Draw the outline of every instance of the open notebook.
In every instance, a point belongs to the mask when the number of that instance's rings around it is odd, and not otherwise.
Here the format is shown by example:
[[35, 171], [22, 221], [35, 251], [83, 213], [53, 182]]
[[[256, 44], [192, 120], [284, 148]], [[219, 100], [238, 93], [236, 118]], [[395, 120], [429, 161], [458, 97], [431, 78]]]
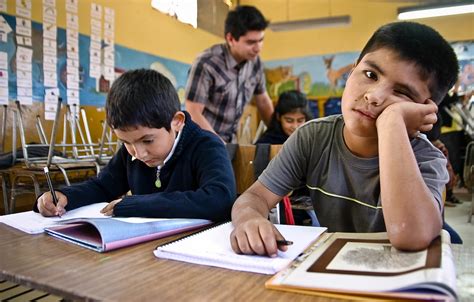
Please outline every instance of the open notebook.
[[293, 245], [288, 246], [287, 252], [278, 252], [278, 257], [272, 258], [266, 256], [250, 255], [238, 255], [232, 249], [230, 243], [230, 234], [233, 229], [233, 225], [229, 222], [206, 230], [162, 246], [157, 247], [154, 251], [156, 257], [176, 260], [199, 264], [220, 267], [236, 270], [267, 274], [273, 274], [281, 270], [291, 263], [298, 256], [314, 241], [323, 233], [327, 228], [289, 225], [275, 225], [284, 237], [288, 240], [293, 241]]
[[0, 222], [27, 233], [32, 234], [36, 234], [43, 233], [45, 228], [57, 225], [63, 221], [75, 218], [108, 218], [99, 211], [109, 203], [103, 203], [97, 203], [85, 206], [72, 210], [68, 211], [61, 217], [45, 217], [40, 214], [33, 211], [29, 211], [23, 212], [0, 216]]

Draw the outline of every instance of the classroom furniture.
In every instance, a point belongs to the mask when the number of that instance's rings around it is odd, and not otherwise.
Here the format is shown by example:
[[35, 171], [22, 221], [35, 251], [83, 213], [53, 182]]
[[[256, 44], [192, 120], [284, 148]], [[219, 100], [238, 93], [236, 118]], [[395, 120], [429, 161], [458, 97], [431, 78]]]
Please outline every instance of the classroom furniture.
[[[44, 234], [36, 235], [29, 235], [0, 223], [0, 249], [2, 253], [0, 260], [0, 278], [75, 301], [95, 301], [99, 300], [120, 301], [295, 301], [341, 301], [339, 300], [265, 289], [263, 284], [272, 276], [242, 272], [156, 258], [152, 252], [155, 247], [187, 234], [177, 235], [102, 254], [54, 238]], [[461, 245], [453, 245], [453, 249], [458, 275], [463, 281], [459, 283], [458, 291], [465, 294], [469, 292], [469, 283], [462, 278], [472, 273], [472, 259], [474, 255], [474, 249]]]
[[[271, 277], [266, 275], [241, 272], [156, 258], [152, 252], [155, 247], [178, 237], [174, 236], [102, 254], [54, 238], [44, 234], [36, 235], [29, 235], [0, 223], [0, 249], [2, 253], [0, 260], [0, 278], [24, 285], [72, 300], [147, 301], [301, 301], [315, 301], [314, 297], [264, 289], [264, 282]], [[326, 298], [320, 301], [331, 301]]]

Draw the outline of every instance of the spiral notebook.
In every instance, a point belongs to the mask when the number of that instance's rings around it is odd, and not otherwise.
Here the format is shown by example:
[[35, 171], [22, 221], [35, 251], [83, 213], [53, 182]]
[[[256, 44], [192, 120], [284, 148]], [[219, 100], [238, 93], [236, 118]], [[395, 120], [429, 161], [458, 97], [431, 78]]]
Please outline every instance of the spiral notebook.
[[279, 251], [277, 257], [271, 258], [266, 256], [250, 255], [240, 255], [235, 253], [232, 249], [230, 243], [230, 234], [233, 229], [232, 223], [228, 222], [173, 242], [168, 244], [157, 247], [154, 251], [155, 256], [159, 258], [169, 259], [204, 265], [219, 267], [235, 270], [252, 272], [266, 274], [273, 274], [281, 270], [287, 266], [320, 236], [327, 229], [322, 227], [317, 227], [286, 225], [275, 225], [276, 227], [287, 240], [293, 241], [293, 245], [288, 246], [288, 250], [284, 252]]

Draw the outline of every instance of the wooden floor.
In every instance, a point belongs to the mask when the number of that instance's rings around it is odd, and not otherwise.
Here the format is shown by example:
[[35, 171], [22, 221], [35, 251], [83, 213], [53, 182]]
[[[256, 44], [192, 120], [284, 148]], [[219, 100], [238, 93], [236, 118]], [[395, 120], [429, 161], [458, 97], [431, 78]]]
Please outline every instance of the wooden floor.
[[60, 297], [36, 290], [4, 280], [0, 280], [0, 301], [36, 301], [47, 302], [62, 301], [64, 300]]

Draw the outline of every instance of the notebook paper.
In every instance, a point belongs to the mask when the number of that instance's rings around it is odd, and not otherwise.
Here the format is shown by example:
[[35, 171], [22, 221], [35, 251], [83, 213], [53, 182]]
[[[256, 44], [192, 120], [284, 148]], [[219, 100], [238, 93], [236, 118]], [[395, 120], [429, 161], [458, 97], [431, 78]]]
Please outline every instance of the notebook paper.
[[85, 206], [72, 210], [68, 211], [61, 217], [45, 217], [38, 213], [31, 211], [16, 213], [8, 215], [0, 216], [0, 223], [4, 223], [10, 226], [30, 234], [38, 234], [43, 232], [45, 228], [57, 225], [62, 221], [74, 218], [102, 218], [109, 217], [99, 212], [109, 203], [103, 203], [97, 203]]
[[286, 225], [275, 225], [284, 237], [288, 240], [293, 241], [293, 245], [288, 246], [288, 250], [285, 252], [278, 251], [277, 257], [271, 258], [267, 256], [249, 255], [241, 255], [237, 254], [232, 250], [230, 242], [230, 234], [233, 229], [233, 225], [229, 222], [174, 242], [158, 247], [154, 252], [156, 257], [176, 260], [199, 264], [219, 267], [236, 270], [267, 274], [274, 274], [287, 266], [297, 257], [327, 229], [325, 228], [317, 227]]

